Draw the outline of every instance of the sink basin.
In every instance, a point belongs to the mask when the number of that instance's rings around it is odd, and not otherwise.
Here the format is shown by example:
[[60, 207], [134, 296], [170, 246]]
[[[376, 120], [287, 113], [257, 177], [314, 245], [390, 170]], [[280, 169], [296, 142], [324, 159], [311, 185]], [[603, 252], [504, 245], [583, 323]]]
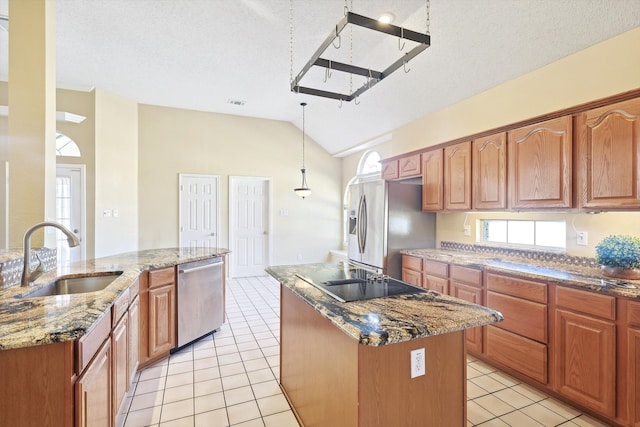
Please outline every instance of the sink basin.
[[79, 277], [63, 278], [59, 279], [52, 283], [27, 294], [22, 295], [18, 298], [26, 298], [48, 296], [85, 293], [99, 291], [105, 288], [122, 274], [122, 271], [114, 271], [112, 272], [100, 273], [97, 275]]

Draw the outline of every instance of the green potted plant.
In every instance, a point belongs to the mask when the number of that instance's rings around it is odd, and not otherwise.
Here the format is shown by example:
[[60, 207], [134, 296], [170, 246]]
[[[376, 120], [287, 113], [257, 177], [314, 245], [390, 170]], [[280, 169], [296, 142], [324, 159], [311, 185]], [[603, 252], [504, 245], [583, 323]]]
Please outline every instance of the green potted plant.
[[614, 235], [603, 238], [596, 246], [596, 260], [602, 267], [602, 273], [606, 276], [631, 280], [640, 280], [640, 238], [623, 235]]

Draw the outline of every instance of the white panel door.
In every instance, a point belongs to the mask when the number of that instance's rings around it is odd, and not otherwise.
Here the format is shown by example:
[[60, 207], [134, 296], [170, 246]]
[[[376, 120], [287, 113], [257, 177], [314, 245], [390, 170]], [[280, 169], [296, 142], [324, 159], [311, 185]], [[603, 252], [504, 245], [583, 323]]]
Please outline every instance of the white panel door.
[[56, 222], [60, 223], [75, 233], [80, 242], [79, 248], [69, 248], [66, 236], [58, 230], [55, 230], [56, 238], [57, 256], [58, 264], [62, 265], [72, 262], [86, 259], [85, 224], [85, 165], [61, 164], [56, 165]]
[[218, 247], [218, 176], [202, 175], [180, 174], [180, 207], [179, 220], [180, 224], [179, 243], [181, 247]]
[[269, 223], [270, 179], [254, 177], [230, 177], [230, 218], [231, 222], [230, 233], [231, 237], [230, 272], [233, 277], [244, 277], [264, 275], [264, 269], [268, 266], [269, 246]]

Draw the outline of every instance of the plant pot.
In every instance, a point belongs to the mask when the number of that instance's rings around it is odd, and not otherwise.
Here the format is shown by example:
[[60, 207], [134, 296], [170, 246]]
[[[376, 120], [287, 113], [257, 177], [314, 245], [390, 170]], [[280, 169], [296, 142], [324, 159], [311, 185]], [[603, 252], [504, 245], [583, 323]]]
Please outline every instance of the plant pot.
[[640, 280], [640, 268], [634, 268], [630, 269], [619, 267], [601, 265], [602, 275], [609, 277], [630, 280]]

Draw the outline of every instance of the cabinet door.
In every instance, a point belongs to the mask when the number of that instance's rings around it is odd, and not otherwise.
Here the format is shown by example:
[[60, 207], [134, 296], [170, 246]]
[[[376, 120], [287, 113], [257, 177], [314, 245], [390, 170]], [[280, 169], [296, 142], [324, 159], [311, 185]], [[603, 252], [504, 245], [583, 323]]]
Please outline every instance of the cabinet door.
[[399, 170], [399, 177], [403, 178], [406, 177], [418, 176], [421, 175], [421, 157], [419, 153], [414, 155], [408, 156], [402, 158], [398, 160]]
[[175, 347], [176, 343], [175, 306], [175, 290], [174, 285], [170, 285], [158, 288], [152, 288], [148, 290], [149, 308], [149, 357], [153, 357], [157, 355], [168, 351]]
[[615, 407], [615, 323], [597, 319], [563, 310], [557, 308], [555, 319], [556, 325], [555, 366], [556, 390], [567, 397], [606, 416], [614, 417]]
[[640, 427], [640, 329], [634, 328], [628, 328], [627, 338], [628, 342], [628, 356], [629, 376], [628, 389], [629, 395], [628, 402], [630, 402], [630, 421], [632, 426], [636, 427]]
[[76, 402], [76, 427], [110, 426], [112, 421], [112, 408], [111, 379], [111, 343], [109, 337], [96, 354], [94, 358], [89, 364], [83, 374], [77, 381], [75, 385], [76, 394], [75, 398]]
[[507, 148], [505, 132], [481, 138], [473, 141], [472, 156], [473, 195], [472, 200], [474, 209], [507, 209], [507, 177], [506, 156]]
[[[451, 295], [457, 298], [480, 305], [482, 304], [482, 289], [464, 285], [453, 281], [450, 283]], [[466, 350], [480, 354], [483, 350], [483, 327], [477, 327], [465, 330]]]
[[398, 160], [391, 160], [393, 161], [382, 162], [381, 169], [381, 175], [382, 179], [389, 180], [397, 179], [399, 177], [398, 168]]
[[435, 149], [422, 154], [423, 164], [422, 172], [423, 176], [422, 203], [422, 211], [439, 211], [443, 210], [443, 185], [444, 181], [443, 168], [443, 149]]
[[129, 310], [128, 333], [128, 359], [127, 363], [128, 369], [128, 375], [127, 379], [128, 389], [132, 382], [139, 367], [139, 347], [140, 321], [139, 317], [140, 313], [139, 306], [139, 299], [137, 296], [130, 305]]
[[428, 275], [424, 274], [423, 277], [423, 286], [428, 289], [447, 295], [449, 294], [449, 280], [438, 277]]
[[508, 133], [509, 182], [510, 208], [572, 208], [572, 116], [566, 116], [513, 130]]
[[581, 206], [591, 208], [640, 208], [640, 98], [627, 101], [588, 111], [580, 115], [577, 120], [577, 130], [579, 133], [578, 148], [580, 191]]
[[445, 210], [470, 210], [472, 205], [471, 200], [471, 141], [461, 143], [444, 148], [444, 206]]
[[128, 368], [127, 364], [128, 360], [128, 316], [125, 312], [125, 314], [111, 331], [112, 358], [112, 368], [113, 414], [114, 420], [118, 413], [121, 404], [126, 396], [128, 385], [127, 379], [128, 375]]
[[412, 284], [416, 286], [423, 286], [422, 281], [422, 273], [420, 272], [404, 268], [402, 270], [402, 281]]

